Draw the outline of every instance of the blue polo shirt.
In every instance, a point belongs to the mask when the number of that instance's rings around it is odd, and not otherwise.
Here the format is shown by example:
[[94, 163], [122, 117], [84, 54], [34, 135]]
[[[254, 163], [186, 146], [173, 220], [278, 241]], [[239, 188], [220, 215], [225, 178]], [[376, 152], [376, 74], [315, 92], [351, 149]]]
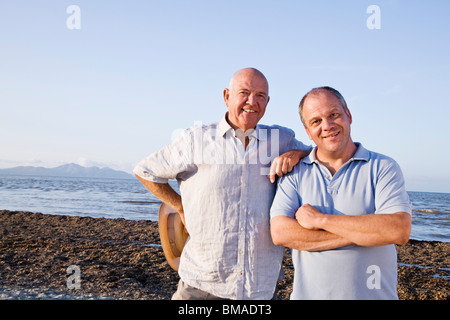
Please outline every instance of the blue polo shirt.
[[[295, 167], [291, 173], [280, 179], [276, 195], [271, 208], [271, 218], [284, 215], [295, 219], [295, 213], [302, 204], [308, 203], [323, 213], [345, 215], [390, 214], [402, 211], [411, 213], [411, 204], [405, 189], [404, 179], [399, 166], [394, 160], [386, 156], [366, 150], [361, 144], [357, 143], [356, 154], [332, 176], [327, 168], [318, 162], [315, 149]], [[348, 246], [338, 249], [313, 252], [292, 250], [292, 257], [295, 270], [293, 290], [290, 299], [397, 299], [397, 256], [394, 244], [375, 247]]]

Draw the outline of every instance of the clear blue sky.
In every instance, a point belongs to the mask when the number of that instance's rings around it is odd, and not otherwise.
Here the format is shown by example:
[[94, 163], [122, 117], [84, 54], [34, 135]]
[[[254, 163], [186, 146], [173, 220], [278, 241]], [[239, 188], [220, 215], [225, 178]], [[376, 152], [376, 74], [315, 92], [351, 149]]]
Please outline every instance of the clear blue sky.
[[[450, 192], [449, 148], [450, 86], [450, 0], [418, 1], [411, 0], [367, 1], [362, 0], [282, 1], [269, 0], [246, 1], [121, 1], [5, 0], [0, 2], [0, 168], [21, 165], [40, 165], [50, 167], [71, 162], [87, 165], [107, 166], [128, 171], [145, 156], [170, 142], [172, 133], [200, 122], [207, 123], [220, 120], [226, 110], [221, 94], [236, 70], [249, 66], [259, 68], [269, 79], [271, 100], [262, 123], [283, 125], [294, 129], [299, 139], [311, 145], [296, 111], [300, 98], [312, 87], [327, 85], [335, 87], [343, 94], [353, 115], [352, 137], [369, 149], [389, 155], [398, 161], [404, 172], [408, 190]], [[374, 3], [380, 7], [381, 29], [369, 29], [365, 22], [372, 15], [365, 10]], [[81, 29], [68, 29], [65, 22], [71, 15], [66, 12], [67, 6], [79, 5]]]

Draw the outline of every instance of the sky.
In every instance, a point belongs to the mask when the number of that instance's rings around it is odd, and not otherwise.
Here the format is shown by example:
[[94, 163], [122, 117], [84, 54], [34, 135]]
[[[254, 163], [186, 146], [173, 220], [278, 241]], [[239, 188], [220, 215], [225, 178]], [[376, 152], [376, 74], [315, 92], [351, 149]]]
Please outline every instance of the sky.
[[303, 95], [313, 87], [328, 85], [340, 91], [346, 99], [353, 117], [352, 138], [370, 150], [388, 155], [401, 165], [408, 191], [450, 192], [449, 143], [450, 99], [446, 97], [450, 87], [450, 0], [394, 0], [332, 0], [304, 1], [300, 0], [178, 1], [28, 0], [0, 1], [0, 168], [28, 165], [52, 167], [67, 163], [114, 168], [130, 172], [140, 160], [170, 142], [176, 132], [199, 123], [219, 122], [227, 110], [223, 100], [223, 91], [235, 71], [245, 67], [256, 67], [265, 74], [269, 82], [271, 99], [261, 123], [282, 125], [294, 129], [297, 139], [312, 145], [300, 121], [297, 107]]

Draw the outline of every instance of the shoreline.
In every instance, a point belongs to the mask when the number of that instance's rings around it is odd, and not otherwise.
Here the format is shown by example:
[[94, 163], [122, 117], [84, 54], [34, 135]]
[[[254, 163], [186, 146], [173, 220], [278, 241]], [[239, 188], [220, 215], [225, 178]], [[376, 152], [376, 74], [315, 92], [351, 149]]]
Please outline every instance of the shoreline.
[[[12, 300], [29, 299], [34, 300], [47, 299], [68, 300], [81, 299], [85, 300], [124, 299], [169, 300], [176, 289], [179, 278], [177, 273], [171, 269], [166, 261], [160, 245], [157, 222], [142, 220], [113, 219], [51, 215], [19, 211], [0, 210], [0, 300], [8, 299]], [[449, 263], [450, 243], [443, 242], [410, 240], [405, 246], [397, 246], [398, 258], [398, 294], [400, 300], [450, 300], [450, 268]], [[287, 300], [292, 289], [293, 271], [290, 256], [287, 249], [284, 261], [285, 278], [279, 282], [277, 300]], [[80, 271], [80, 289], [68, 289], [68, 281], [73, 274], [67, 270], [69, 266], [78, 266]]]

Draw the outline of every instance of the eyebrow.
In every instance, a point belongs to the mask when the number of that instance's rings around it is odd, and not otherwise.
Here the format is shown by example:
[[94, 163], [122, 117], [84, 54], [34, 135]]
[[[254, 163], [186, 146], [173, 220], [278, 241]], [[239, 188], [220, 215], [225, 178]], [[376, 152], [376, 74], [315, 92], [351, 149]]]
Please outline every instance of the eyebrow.
[[338, 111], [343, 111], [343, 107], [340, 105], [335, 105], [331, 108], [330, 112], [333, 112], [337, 110]]
[[[335, 105], [329, 110], [328, 115], [329, 115], [336, 112], [336, 111], [340, 112], [344, 112], [343, 111], [340, 105]], [[321, 115], [316, 115], [318, 116], [313, 116], [313, 117], [309, 119], [304, 119], [307, 120], [309, 124], [310, 124], [316, 120], [319, 119], [323, 118], [322, 117]]]
[[[236, 91], [239, 92], [243, 91], [248, 92], [252, 92], [252, 90], [245, 88], [240, 88]], [[268, 93], [263, 91], [257, 91], [256, 94], [262, 94], [266, 96], [268, 95]]]

